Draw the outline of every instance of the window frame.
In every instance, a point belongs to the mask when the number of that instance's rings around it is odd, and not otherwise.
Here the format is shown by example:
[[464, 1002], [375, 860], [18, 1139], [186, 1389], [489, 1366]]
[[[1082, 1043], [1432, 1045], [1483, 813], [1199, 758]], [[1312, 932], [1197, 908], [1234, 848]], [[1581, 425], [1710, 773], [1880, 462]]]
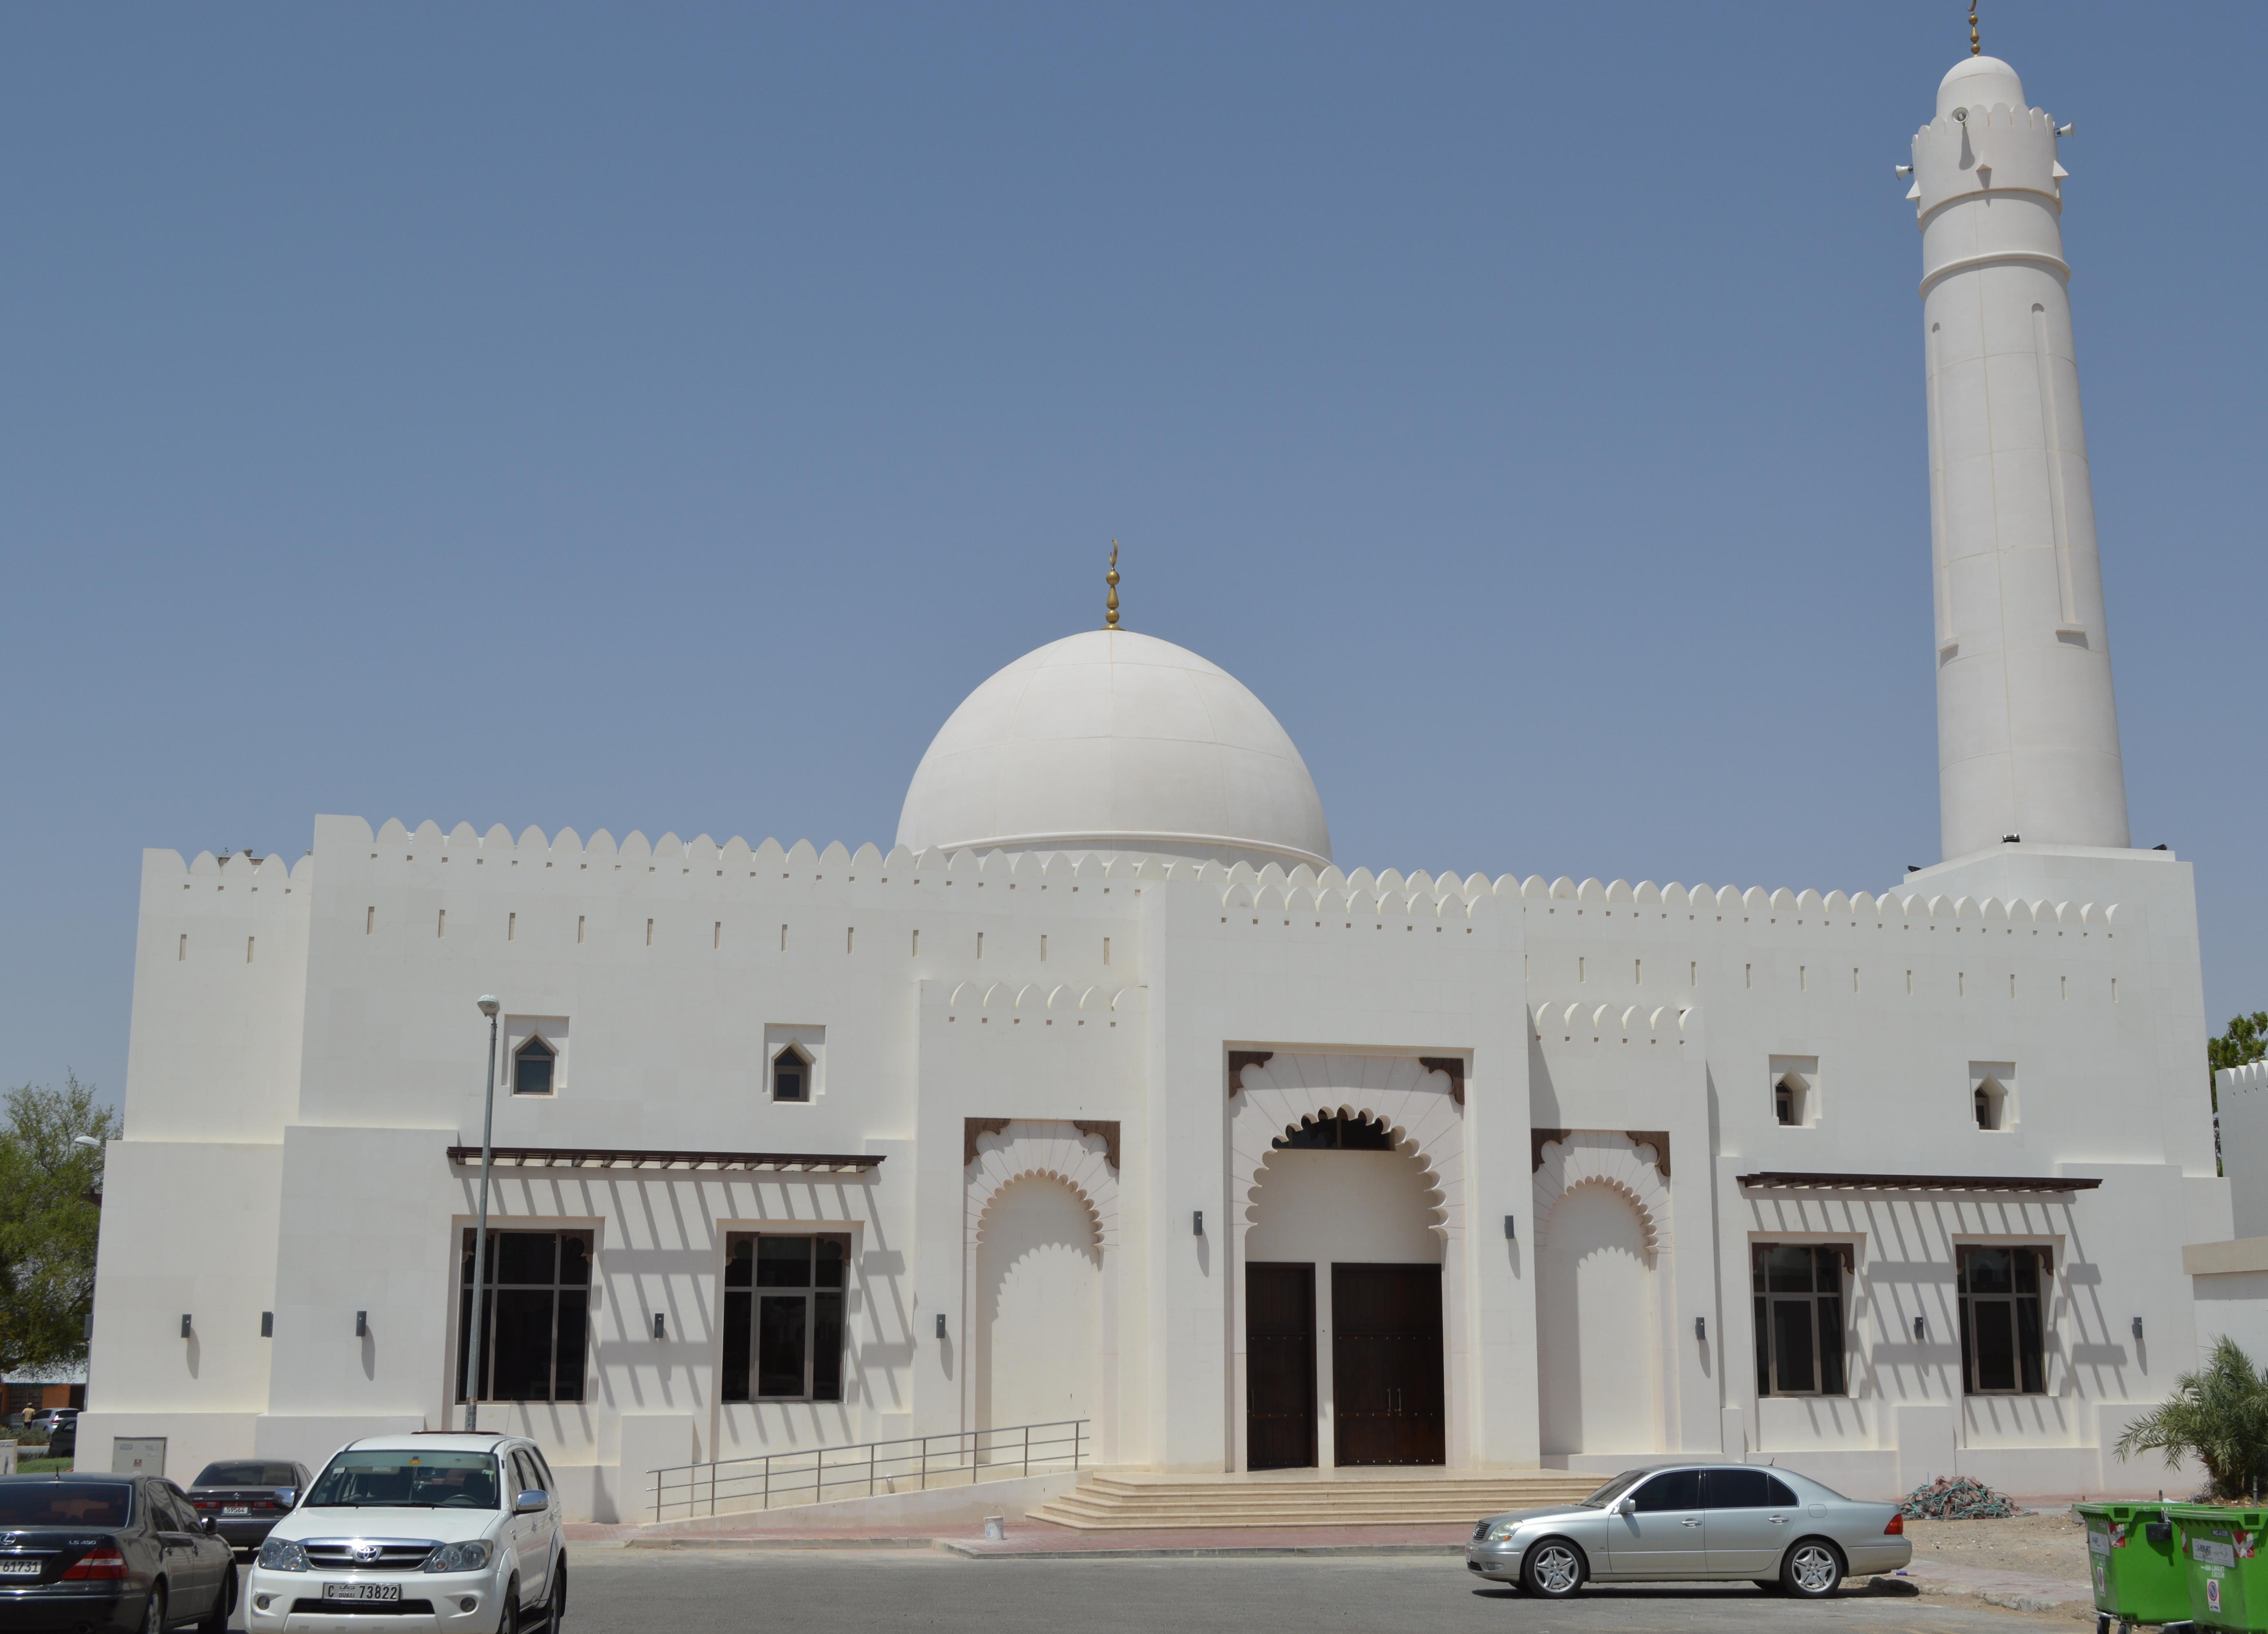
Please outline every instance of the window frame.
[[[1749, 1245], [1756, 1395], [1761, 1399], [1852, 1399], [1852, 1285], [1855, 1281], [1856, 1244], [1846, 1240], [1791, 1242], [1752, 1240]], [[1813, 1388], [1786, 1388], [1780, 1386], [1781, 1356], [1777, 1341], [1780, 1329], [1774, 1306], [1800, 1304], [1808, 1307]], [[1771, 1288], [1768, 1256], [1783, 1249], [1796, 1249], [1808, 1255], [1811, 1288], [1802, 1291]], [[1830, 1329], [1823, 1322], [1820, 1306], [1830, 1300], [1835, 1305], [1833, 1370], [1839, 1379], [1838, 1387], [1827, 1388], [1829, 1347], [1822, 1342]], [[1818, 1286], [1820, 1267], [1826, 1262], [1835, 1266], [1836, 1286], [1830, 1291]]]
[[[453, 1402], [586, 1404], [591, 1402], [593, 1355], [592, 1314], [597, 1291], [595, 1226], [532, 1225], [500, 1228], [491, 1224], [488, 1231], [490, 1265], [481, 1282], [484, 1304], [480, 1338], [483, 1358], [468, 1358], [475, 1226], [461, 1226], [458, 1277], [454, 1290], [457, 1321], [449, 1386]], [[533, 1292], [546, 1290], [552, 1295], [547, 1377], [550, 1393], [541, 1396], [501, 1396], [494, 1394], [498, 1351], [496, 1315], [501, 1292]], [[504, 1280], [497, 1274], [505, 1237], [547, 1236], [554, 1238], [551, 1278], [548, 1283]], [[581, 1295], [582, 1330], [574, 1395], [561, 1395], [563, 1311], [566, 1295]], [[563, 1282], [562, 1242], [571, 1238], [582, 1241], [585, 1281]], [[485, 1394], [467, 1396], [468, 1374], [485, 1358]]]
[[[511, 1094], [540, 1099], [556, 1097], [559, 1092], [560, 1049], [537, 1030], [513, 1047], [511, 1056]], [[544, 1088], [523, 1090], [520, 1086], [519, 1071], [522, 1061], [531, 1049], [540, 1050], [548, 1064]]]
[[[718, 1304], [720, 1347], [718, 1376], [718, 1401], [729, 1406], [777, 1404], [844, 1405], [852, 1399], [850, 1297], [855, 1241], [851, 1232], [806, 1229], [736, 1230], [725, 1232]], [[762, 1392], [763, 1306], [767, 1300], [787, 1301], [801, 1296], [802, 1390], [794, 1394]], [[765, 1284], [759, 1270], [766, 1240], [802, 1240], [810, 1245], [806, 1280], [799, 1284]], [[821, 1395], [822, 1300], [831, 1296], [835, 1302], [835, 1369], [832, 1395]], [[821, 1242], [837, 1245], [840, 1280], [831, 1284], [821, 1281]], [[734, 1284], [735, 1248], [747, 1244], [747, 1280]]]
[[[1963, 1397], [2003, 1398], [2051, 1395], [2048, 1371], [2050, 1323], [2053, 1314], [2056, 1244], [2036, 1242], [1970, 1242], [1955, 1244], [1955, 1282]], [[1981, 1386], [1980, 1323], [1974, 1318], [1972, 1306], [2008, 1306], [2007, 1321], [2014, 1385], [2005, 1389]], [[2009, 1289], [2005, 1292], [1995, 1290], [1971, 1291], [1971, 1256], [1990, 1253], [2009, 1255]], [[2034, 1285], [2030, 1292], [2022, 1292], [2019, 1256], [2036, 1256], [2031, 1270]], [[2028, 1346], [2025, 1321], [2026, 1305], [2030, 1307], [2031, 1327]], [[2031, 1370], [2031, 1382], [2027, 1382], [2027, 1364]]]
[[[792, 1105], [810, 1105], [814, 1098], [815, 1062], [808, 1052], [791, 1040], [771, 1056], [768, 1063], [768, 1087], [770, 1098], [774, 1104]], [[793, 1096], [784, 1096], [779, 1092], [782, 1064], [792, 1059], [797, 1064], [800, 1093]]]

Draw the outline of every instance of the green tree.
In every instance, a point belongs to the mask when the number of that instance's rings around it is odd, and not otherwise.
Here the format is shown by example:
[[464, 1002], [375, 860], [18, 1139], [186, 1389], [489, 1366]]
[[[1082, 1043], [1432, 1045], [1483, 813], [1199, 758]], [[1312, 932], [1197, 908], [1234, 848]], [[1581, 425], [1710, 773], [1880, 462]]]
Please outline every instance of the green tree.
[[69, 1074], [63, 1090], [26, 1085], [7, 1092], [0, 1107], [0, 1369], [35, 1369], [77, 1363], [86, 1356], [85, 1324], [92, 1307], [99, 1209], [92, 1196], [101, 1179], [100, 1152], [75, 1144], [76, 1136], [113, 1139], [122, 1132], [119, 1116], [96, 1102], [94, 1089]]
[[2217, 1073], [2220, 1070], [2245, 1064], [2268, 1057], [2268, 1010], [2233, 1018], [2223, 1035], [2208, 1039], [2209, 1072]]
[[2184, 1454], [2195, 1456], [2206, 1468], [2213, 1493], [2227, 1499], [2242, 1496], [2268, 1476], [2268, 1384], [2235, 1341], [2224, 1336], [2218, 1340], [2203, 1369], [2178, 1376], [2172, 1398], [2146, 1415], [2132, 1422], [2114, 1447], [2122, 1461], [2134, 1452], [2162, 1451], [2169, 1468], [2177, 1467]]

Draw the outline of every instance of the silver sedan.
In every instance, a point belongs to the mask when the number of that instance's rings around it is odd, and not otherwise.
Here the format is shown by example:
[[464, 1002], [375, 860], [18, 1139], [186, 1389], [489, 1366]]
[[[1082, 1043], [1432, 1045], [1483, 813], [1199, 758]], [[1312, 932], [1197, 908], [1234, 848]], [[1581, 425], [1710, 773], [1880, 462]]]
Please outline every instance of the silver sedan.
[[1912, 1557], [1896, 1505], [1852, 1500], [1795, 1472], [1742, 1464], [1649, 1467], [1620, 1474], [1578, 1503], [1490, 1516], [1477, 1526], [1466, 1552], [1469, 1570], [1491, 1580], [1519, 1583], [1531, 1594], [1552, 1599], [1573, 1594], [1587, 1581], [1748, 1579], [1802, 1597], [1822, 1598], [1834, 1594], [1845, 1576], [1897, 1571]]

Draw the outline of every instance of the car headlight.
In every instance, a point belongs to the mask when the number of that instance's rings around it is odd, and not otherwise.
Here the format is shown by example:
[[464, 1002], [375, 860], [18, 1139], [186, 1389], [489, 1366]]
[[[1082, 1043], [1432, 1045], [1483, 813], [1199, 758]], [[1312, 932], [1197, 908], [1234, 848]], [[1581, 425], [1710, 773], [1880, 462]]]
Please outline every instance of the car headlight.
[[261, 1568], [276, 1571], [303, 1572], [309, 1570], [309, 1564], [304, 1549], [298, 1542], [270, 1536], [262, 1542], [255, 1563]]
[[1502, 1542], [1509, 1540], [1517, 1528], [1517, 1522], [1499, 1522], [1491, 1527], [1485, 1536], [1488, 1542]]
[[490, 1545], [484, 1542], [475, 1540], [446, 1544], [433, 1551], [422, 1568], [425, 1572], [447, 1572], [476, 1571], [486, 1567], [490, 1557]]

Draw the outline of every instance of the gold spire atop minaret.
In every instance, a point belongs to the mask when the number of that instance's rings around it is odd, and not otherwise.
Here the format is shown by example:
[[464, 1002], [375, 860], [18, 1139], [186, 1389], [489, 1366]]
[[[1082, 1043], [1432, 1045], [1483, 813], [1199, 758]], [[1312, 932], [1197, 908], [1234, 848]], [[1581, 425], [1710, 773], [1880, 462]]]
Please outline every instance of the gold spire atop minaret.
[[1107, 602], [1106, 629], [1117, 629], [1121, 624], [1117, 586], [1121, 578], [1116, 568], [1118, 544], [1115, 537], [1112, 541], [1108, 570], [1106, 576], [1106, 582], [1109, 587]]
[[1970, 0], [1969, 15], [1970, 35], [1970, 49], [1972, 57], [1981, 55], [1981, 40], [1979, 33], [1977, 18], [1977, 0]]

